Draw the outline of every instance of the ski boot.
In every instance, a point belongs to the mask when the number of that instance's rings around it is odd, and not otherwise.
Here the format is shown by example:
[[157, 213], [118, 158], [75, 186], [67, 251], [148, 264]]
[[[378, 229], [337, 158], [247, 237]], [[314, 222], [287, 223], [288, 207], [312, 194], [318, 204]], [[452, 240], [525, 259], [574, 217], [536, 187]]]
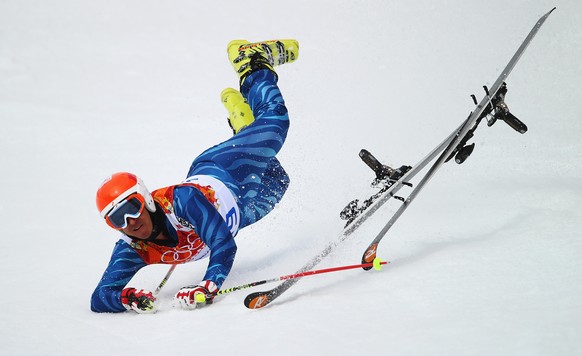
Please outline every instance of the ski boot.
[[283, 40], [271, 40], [254, 43], [250, 43], [245, 40], [234, 40], [229, 43], [227, 49], [229, 59], [235, 70], [238, 73], [241, 86], [247, 76], [254, 71], [262, 69], [268, 69], [274, 72], [273, 67], [279, 65], [295, 61], [298, 57], [299, 46], [297, 41], [292, 39], [287, 39]]
[[228, 122], [235, 135], [255, 121], [254, 116], [250, 107], [239, 91], [232, 88], [225, 88], [221, 94], [221, 100], [228, 112], [229, 113]]

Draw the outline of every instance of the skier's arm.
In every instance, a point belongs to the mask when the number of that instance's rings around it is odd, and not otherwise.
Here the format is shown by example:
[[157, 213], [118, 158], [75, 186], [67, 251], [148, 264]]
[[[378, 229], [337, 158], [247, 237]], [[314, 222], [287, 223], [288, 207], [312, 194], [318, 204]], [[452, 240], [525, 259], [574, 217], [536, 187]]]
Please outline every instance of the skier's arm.
[[146, 264], [136, 251], [124, 241], [120, 240], [116, 244], [109, 263], [97, 287], [93, 293], [91, 299], [91, 310], [95, 312], [122, 312], [126, 310], [121, 301], [121, 292], [137, 271], [146, 265]]
[[181, 187], [175, 191], [175, 199], [178, 195], [181, 202], [186, 202], [186, 204], [178, 204], [176, 207], [180, 206], [182, 211], [177, 213], [187, 220], [193, 223], [196, 227], [196, 231], [202, 240], [210, 249], [210, 258], [208, 267], [203, 279], [214, 282], [219, 289], [222, 284], [229, 273], [233, 264], [237, 248], [235, 241], [228, 227], [219, 213], [209, 201], [196, 189], [192, 187]]

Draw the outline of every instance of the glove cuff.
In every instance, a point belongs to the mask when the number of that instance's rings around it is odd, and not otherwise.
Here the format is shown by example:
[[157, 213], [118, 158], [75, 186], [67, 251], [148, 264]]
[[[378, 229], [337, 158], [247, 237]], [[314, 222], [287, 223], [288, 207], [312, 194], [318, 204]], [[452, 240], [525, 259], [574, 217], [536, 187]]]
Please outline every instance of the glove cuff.
[[130, 299], [131, 300], [136, 290], [135, 288], [126, 288], [121, 291], [121, 295], [120, 297], [122, 305], [128, 310], [132, 310], [131, 303]]
[[215, 296], [217, 295], [218, 289], [217, 285], [212, 281], [208, 280], [204, 280], [197, 285], [200, 286], [206, 290], [210, 295]]

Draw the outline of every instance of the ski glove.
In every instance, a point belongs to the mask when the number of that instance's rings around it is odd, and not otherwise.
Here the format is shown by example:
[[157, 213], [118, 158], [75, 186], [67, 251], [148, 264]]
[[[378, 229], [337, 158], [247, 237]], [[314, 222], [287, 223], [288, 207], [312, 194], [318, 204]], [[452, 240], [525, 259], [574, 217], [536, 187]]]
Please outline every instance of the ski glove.
[[189, 286], [181, 288], [175, 296], [175, 299], [182, 308], [191, 310], [202, 306], [212, 304], [213, 298], [217, 295], [218, 289], [215, 283], [211, 281], [201, 281], [198, 285], [193, 286]]
[[121, 302], [127, 310], [133, 310], [138, 313], [142, 314], [149, 313], [156, 313], [156, 307], [154, 303], [156, 299], [151, 292], [143, 290], [138, 290], [134, 288], [124, 288], [121, 293]]

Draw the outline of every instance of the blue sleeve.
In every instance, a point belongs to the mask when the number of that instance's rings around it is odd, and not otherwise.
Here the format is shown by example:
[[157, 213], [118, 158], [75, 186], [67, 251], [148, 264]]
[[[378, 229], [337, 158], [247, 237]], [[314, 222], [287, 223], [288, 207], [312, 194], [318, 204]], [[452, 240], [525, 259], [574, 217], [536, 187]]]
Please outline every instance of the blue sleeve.
[[146, 264], [136, 251], [127, 243], [120, 239], [116, 244], [109, 263], [97, 287], [93, 293], [91, 299], [91, 310], [95, 312], [121, 312], [126, 311], [125, 307], [121, 304], [120, 295], [122, 290], [136, 273]]
[[193, 187], [189, 186], [181, 186], [174, 189], [174, 206], [176, 215], [185, 219], [191, 223], [196, 227], [196, 232], [202, 240], [210, 249], [210, 258], [208, 267], [203, 279], [212, 281], [220, 288], [230, 271], [233, 264], [237, 248], [235, 241], [227, 225], [220, 214], [215, 208], [204, 196], [200, 191]]

